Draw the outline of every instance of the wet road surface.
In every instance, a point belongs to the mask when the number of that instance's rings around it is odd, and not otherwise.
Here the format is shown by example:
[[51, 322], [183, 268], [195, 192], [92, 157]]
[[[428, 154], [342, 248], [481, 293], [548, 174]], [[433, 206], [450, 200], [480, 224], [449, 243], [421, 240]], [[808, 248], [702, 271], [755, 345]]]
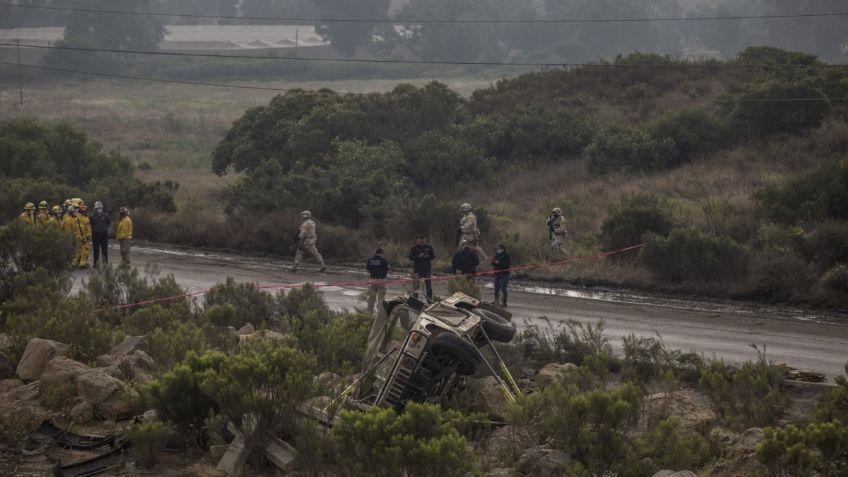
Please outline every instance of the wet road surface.
[[[670, 348], [696, 352], [709, 357], [715, 356], [734, 363], [756, 358], [756, 353], [749, 344], [766, 345], [768, 358], [797, 368], [825, 373], [831, 376], [842, 374], [848, 355], [848, 321], [837, 315], [821, 315], [802, 311], [733, 303], [655, 297], [616, 291], [591, 292], [541, 286], [515, 284], [510, 287], [510, 309], [517, 324], [540, 323], [539, 317], [547, 317], [554, 326], [560, 326], [569, 319], [589, 324], [603, 319], [606, 323], [606, 334], [616, 347], [620, 347], [622, 337], [632, 333], [644, 336], [655, 336], [659, 333]], [[276, 259], [219, 253], [178, 250], [140, 245], [133, 249], [133, 264], [140, 268], [155, 264], [163, 274], [173, 274], [179, 283], [190, 292], [201, 291], [231, 276], [237, 281], [258, 283], [262, 285], [355, 282], [368, 278], [363, 270], [332, 266], [327, 273], [318, 273], [317, 267], [309, 263], [298, 273], [289, 272], [291, 262]], [[322, 287], [326, 301], [335, 309], [352, 309], [365, 307], [361, 296], [367, 287], [358, 285]], [[484, 300], [492, 300], [491, 278], [479, 278], [484, 287]], [[434, 283], [436, 293], [444, 297], [447, 292], [444, 283]], [[88, 272], [75, 272], [75, 289]], [[389, 293], [403, 293], [404, 286], [389, 286]], [[118, 259], [117, 250], [109, 251], [114, 260]]]

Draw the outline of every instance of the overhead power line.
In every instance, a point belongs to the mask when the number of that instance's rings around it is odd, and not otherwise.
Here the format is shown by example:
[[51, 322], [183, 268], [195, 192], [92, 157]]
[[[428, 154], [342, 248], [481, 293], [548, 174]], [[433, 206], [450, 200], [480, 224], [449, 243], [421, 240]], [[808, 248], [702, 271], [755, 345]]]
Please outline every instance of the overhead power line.
[[[426, 60], [375, 59], [359, 58], [325, 58], [290, 56], [264, 56], [233, 54], [185, 52], [156, 50], [137, 50], [102, 48], [87, 48], [70, 46], [40, 45], [19, 43], [0, 43], [0, 46], [69, 51], [92, 53], [134, 54], [157, 56], [250, 60], [353, 63], [380, 64], [435, 65], [506, 67], [566, 67], [609, 68], [625, 68], [642, 67], [679, 69], [680, 68], [807, 68], [811, 66], [806, 64], [781, 64], [777, 65], [757, 63], [742, 63], [722, 64], [681, 62], [665, 63], [580, 63], [558, 62], [531, 62], [511, 63], [488, 61]], [[846, 68], [847, 64], [819, 64], [818, 67], [837, 68]]]
[[152, 82], [202, 86], [228, 88], [252, 90], [259, 90], [279, 92], [286, 92], [292, 90], [290, 89], [234, 84], [203, 82], [183, 80], [172, 80], [160, 78], [120, 74], [114, 73], [92, 72], [43, 66], [20, 64], [10, 62], [0, 61], [0, 65], [19, 67], [23, 68], [84, 75], [120, 79], [125, 79]]
[[278, 22], [307, 23], [370, 23], [393, 24], [472, 24], [479, 23], [488, 24], [495, 23], [512, 24], [516, 23], [533, 24], [604, 23], [680, 22], [715, 21], [727, 21], [757, 19], [765, 20], [834, 17], [847, 17], [848, 12], [830, 12], [764, 15], [740, 15], [705, 17], [616, 18], [527, 19], [419, 19], [397, 18], [343, 18], [321, 17], [316, 18], [304, 17], [277, 17], [218, 15], [140, 11], [51, 6], [45, 5], [20, 5], [9, 3], [0, 3], [0, 6], [17, 8], [98, 14], [129, 15], [207, 19], [215, 19]]
[[[250, 85], [179, 80], [173, 80], [161, 78], [113, 73], [95, 72], [16, 63], [0, 61], [0, 65], [30, 69], [108, 78], [185, 85], [211, 87], [266, 91], [282, 93], [304, 88], [282, 88], [255, 86]], [[693, 100], [677, 100], [662, 98], [635, 99], [595, 98], [574, 98], [569, 101], [580, 104], [603, 103], [650, 103], [656, 101], [667, 103], [692, 104]], [[745, 103], [798, 103], [821, 102], [826, 100], [819, 98], [762, 98], [764, 99], [734, 100]], [[831, 98], [827, 100], [833, 103], [839, 103], [848, 102], [848, 98]], [[343, 92], [342, 94], [365, 96], [372, 93]]]

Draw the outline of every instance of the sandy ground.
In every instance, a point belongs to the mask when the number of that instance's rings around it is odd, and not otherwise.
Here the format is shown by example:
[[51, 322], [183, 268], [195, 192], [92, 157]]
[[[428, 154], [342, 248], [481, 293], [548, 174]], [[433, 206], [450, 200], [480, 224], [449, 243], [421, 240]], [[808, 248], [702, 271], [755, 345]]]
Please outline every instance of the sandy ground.
[[[606, 333], [616, 347], [620, 347], [621, 338], [631, 333], [644, 336], [661, 335], [669, 347], [718, 357], [734, 363], [755, 358], [756, 354], [749, 344], [766, 345], [768, 358], [797, 368], [821, 372], [833, 376], [841, 374], [848, 355], [848, 323], [839, 323], [840, 316], [818, 315], [801, 311], [733, 303], [661, 298], [621, 292], [589, 292], [515, 283], [510, 290], [510, 310], [514, 315], [513, 321], [524, 327], [546, 316], [556, 327], [570, 319], [590, 324], [603, 319], [606, 323]], [[310, 282], [324, 284], [358, 281], [366, 278], [365, 272], [351, 268], [331, 267], [328, 273], [320, 274], [310, 262], [298, 273], [289, 273], [290, 262], [263, 257], [251, 257], [229, 254], [168, 249], [139, 244], [133, 251], [133, 264], [139, 268], [155, 264], [163, 274], [172, 274], [188, 291], [201, 291], [227, 278], [266, 285]], [[322, 288], [326, 301], [337, 310], [365, 307], [361, 297], [365, 286], [328, 286]], [[484, 300], [492, 300], [490, 279], [480, 279], [488, 287], [484, 291]], [[87, 272], [75, 272], [75, 288], [79, 287]], [[445, 284], [437, 283], [436, 293], [445, 297], [447, 292]], [[388, 294], [403, 293], [403, 286], [393, 286]], [[118, 259], [117, 250], [110, 250], [114, 262]]]

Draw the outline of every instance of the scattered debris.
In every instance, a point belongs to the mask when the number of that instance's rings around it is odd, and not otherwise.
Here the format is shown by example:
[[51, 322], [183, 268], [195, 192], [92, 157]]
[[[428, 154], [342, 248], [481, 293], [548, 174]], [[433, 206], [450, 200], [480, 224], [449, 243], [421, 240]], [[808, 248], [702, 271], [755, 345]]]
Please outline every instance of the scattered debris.
[[786, 374], [785, 379], [792, 381], [800, 381], [804, 382], [819, 383], [824, 382], [828, 379], [825, 374], [816, 372], [801, 370], [793, 369], [789, 369]]
[[99, 448], [108, 445], [114, 444], [116, 440], [116, 436], [104, 436], [82, 435], [76, 434], [59, 428], [50, 421], [44, 421], [39, 428], [32, 432], [28, 437], [35, 442], [53, 440], [60, 446], [64, 448], [87, 450]]

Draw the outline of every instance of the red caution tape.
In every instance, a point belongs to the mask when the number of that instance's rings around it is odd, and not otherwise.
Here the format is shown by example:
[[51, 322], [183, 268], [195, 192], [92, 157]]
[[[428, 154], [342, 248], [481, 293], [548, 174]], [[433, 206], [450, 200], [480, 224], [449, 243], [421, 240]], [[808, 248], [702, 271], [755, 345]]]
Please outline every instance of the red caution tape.
[[[603, 252], [590, 256], [571, 259], [518, 266], [507, 269], [493, 270], [478, 273], [473, 276], [487, 276], [505, 272], [514, 272], [545, 268], [552, 268], [569, 264], [579, 261], [587, 261], [596, 260], [619, 254], [625, 253], [643, 248], [645, 243], [635, 245], [611, 251]], [[116, 305], [114, 309], [121, 310], [188, 298], [194, 296], [206, 294], [208, 290], [192, 292], [179, 295], [154, 299], [128, 304]], [[380, 280], [380, 284], [391, 285], [405, 284], [417, 281], [446, 281], [461, 275], [446, 274], [448, 275], [438, 275], [427, 278], [397, 278]], [[345, 287], [358, 287], [367, 286], [373, 283], [373, 279], [358, 279], [358, 280], [323, 283], [311, 283], [312, 288]], [[299, 289], [307, 286], [308, 283], [256, 285], [256, 289], [273, 290]], [[108, 309], [114, 307], [106, 307], [99, 310]]]

